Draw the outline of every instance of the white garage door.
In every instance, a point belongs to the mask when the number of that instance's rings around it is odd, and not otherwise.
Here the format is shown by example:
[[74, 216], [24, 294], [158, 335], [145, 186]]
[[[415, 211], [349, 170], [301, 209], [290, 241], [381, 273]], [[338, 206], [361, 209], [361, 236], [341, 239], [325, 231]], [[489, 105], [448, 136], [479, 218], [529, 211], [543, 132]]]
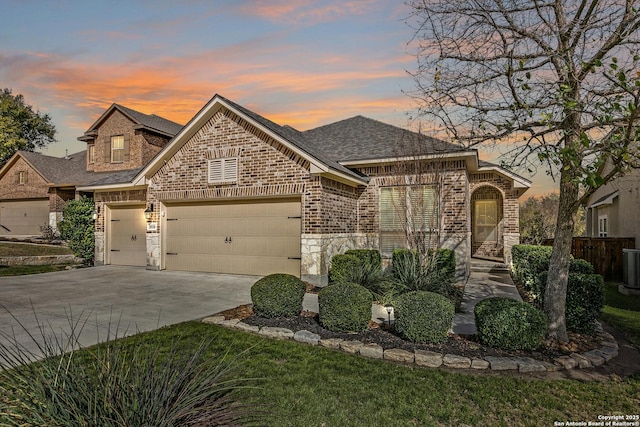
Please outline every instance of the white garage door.
[[49, 199], [39, 199], [37, 200], [13, 201], [4, 201], [0, 202], [0, 235], [21, 235], [38, 236], [42, 234], [40, 227], [48, 225], [49, 221]]
[[166, 212], [165, 268], [169, 270], [197, 271], [239, 274], [262, 275], [274, 273], [287, 273], [300, 277], [301, 206], [300, 201], [258, 201], [244, 203], [169, 205]]
[[134, 207], [120, 207], [110, 208], [110, 218], [108, 218], [109, 236], [108, 246], [109, 260], [109, 264], [119, 265], [146, 266], [146, 222], [144, 216], [144, 206], [138, 206]]

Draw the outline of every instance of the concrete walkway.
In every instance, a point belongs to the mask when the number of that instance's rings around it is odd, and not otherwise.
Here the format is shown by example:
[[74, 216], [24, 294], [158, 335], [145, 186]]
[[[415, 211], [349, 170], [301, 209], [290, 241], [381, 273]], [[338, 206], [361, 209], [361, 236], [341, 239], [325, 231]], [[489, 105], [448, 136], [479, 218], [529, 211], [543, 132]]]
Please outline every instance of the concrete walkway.
[[521, 297], [510, 276], [508, 268], [503, 264], [499, 262], [476, 259], [472, 259], [471, 264], [471, 272], [465, 287], [461, 309], [462, 312], [455, 315], [453, 326], [453, 331], [458, 334], [471, 335], [476, 333], [474, 310], [476, 304], [481, 300], [492, 297], [506, 297], [521, 301]]

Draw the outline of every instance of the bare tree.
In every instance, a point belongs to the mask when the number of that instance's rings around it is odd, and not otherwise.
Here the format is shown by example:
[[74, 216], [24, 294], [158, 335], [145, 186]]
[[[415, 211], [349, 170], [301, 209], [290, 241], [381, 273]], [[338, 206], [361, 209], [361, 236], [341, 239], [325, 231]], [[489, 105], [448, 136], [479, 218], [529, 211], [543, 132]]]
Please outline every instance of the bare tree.
[[453, 140], [469, 146], [490, 142], [508, 142], [512, 148], [506, 167], [546, 168], [547, 172], [559, 176], [559, 203], [554, 244], [545, 296], [545, 311], [549, 319], [548, 336], [567, 341], [565, 318], [566, 290], [574, 216], [581, 203], [603, 184], [625, 173], [630, 167], [640, 167], [637, 145], [639, 138], [640, 74], [638, 50], [640, 42], [640, 0], [408, 0], [412, 13], [408, 21], [415, 29], [415, 41], [418, 47], [418, 66], [414, 76], [417, 83], [416, 95], [425, 118], [437, 121], [446, 128]]

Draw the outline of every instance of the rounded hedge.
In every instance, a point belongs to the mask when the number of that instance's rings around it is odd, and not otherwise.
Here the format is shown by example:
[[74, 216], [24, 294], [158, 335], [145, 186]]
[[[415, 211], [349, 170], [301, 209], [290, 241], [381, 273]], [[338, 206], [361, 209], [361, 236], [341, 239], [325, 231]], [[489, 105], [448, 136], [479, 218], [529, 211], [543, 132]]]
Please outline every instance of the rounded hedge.
[[329, 274], [329, 281], [332, 283], [344, 282], [345, 278], [349, 277], [349, 272], [358, 268], [361, 264], [361, 260], [354, 254], [340, 254], [332, 256]]
[[294, 276], [287, 274], [271, 274], [260, 279], [251, 287], [251, 297], [255, 314], [259, 316], [268, 318], [289, 317], [293, 317], [299, 315], [302, 310], [302, 303], [306, 290], [306, 286], [301, 280]]
[[369, 322], [371, 318], [373, 298], [371, 292], [362, 286], [352, 283], [335, 283], [324, 288], [318, 293], [319, 315], [319, 320], [322, 326], [334, 332], [359, 332], [367, 329]]
[[445, 297], [439, 294], [423, 291], [413, 291], [401, 295], [394, 306], [395, 324], [395, 330], [403, 337], [413, 342], [426, 343], [441, 343], [447, 340], [448, 332], [451, 328], [455, 312], [454, 305]]
[[478, 338], [482, 343], [492, 347], [508, 350], [534, 350], [538, 348], [545, 336], [547, 323], [544, 314], [539, 310], [530, 304], [506, 298], [497, 297], [483, 300], [477, 304], [474, 311]]

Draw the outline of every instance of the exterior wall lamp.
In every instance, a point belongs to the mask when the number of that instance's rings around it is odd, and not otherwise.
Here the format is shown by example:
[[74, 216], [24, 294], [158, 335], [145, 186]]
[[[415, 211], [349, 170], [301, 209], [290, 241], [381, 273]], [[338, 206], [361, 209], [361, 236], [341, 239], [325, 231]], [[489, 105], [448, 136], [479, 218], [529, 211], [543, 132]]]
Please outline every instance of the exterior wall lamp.
[[145, 218], [147, 221], [151, 220], [151, 219], [153, 212], [153, 203], [150, 203], [146, 209], [144, 210], [144, 214]]
[[100, 211], [100, 207], [98, 206], [97, 205], [94, 209], [92, 216], [92, 218], [94, 221], [97, 220]]

